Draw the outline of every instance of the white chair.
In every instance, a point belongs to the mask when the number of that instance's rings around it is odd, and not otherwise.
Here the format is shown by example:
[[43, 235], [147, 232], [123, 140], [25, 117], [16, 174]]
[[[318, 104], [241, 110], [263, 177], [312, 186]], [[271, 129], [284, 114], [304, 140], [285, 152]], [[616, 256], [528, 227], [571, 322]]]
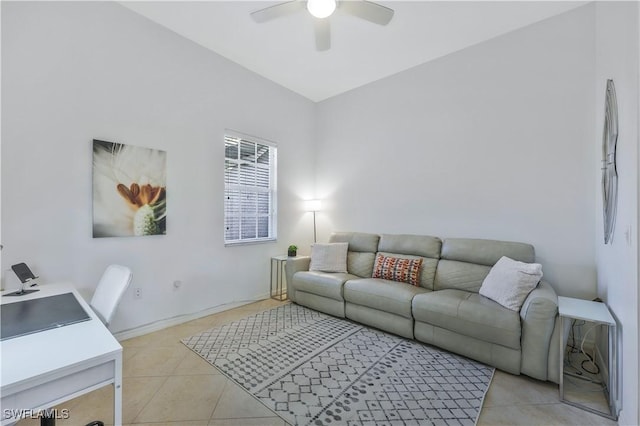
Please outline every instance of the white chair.
[[129, 268], [119, 265], [114, 264], [107, 267], [98, 284], [95, 292], [90, 302], [91, 306], [101, 319], [106, 326], [108, 326], [123, 295], [130, 283], [132, 278], [132, 273]]
[[[95, 292], [89, 304], [106, 326], [108, 326], [122, 297], [129, 285], [132, 279], [132, 273], [129, 268], [119, 265], [114, 264], [107, 267], [98, 284]], [[104, 423], [100, 421], [93, 421], [85, 426], [104, 426]]]

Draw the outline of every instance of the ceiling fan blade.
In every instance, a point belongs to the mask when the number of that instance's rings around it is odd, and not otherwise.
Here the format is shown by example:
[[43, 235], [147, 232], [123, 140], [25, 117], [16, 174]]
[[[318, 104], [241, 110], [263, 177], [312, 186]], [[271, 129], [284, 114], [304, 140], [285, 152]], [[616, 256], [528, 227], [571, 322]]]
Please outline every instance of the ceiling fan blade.
[[324, 51], [328, 50], [331, 46], [330, 25], [329, 20], [325, 18], [321, 19], [315, 18], [314, 21], [314, 26], [316, 46], [316, 50], [320, 51]]
[[391, 20], [394, 14], [393, 10], [382, 5], [365, 0], [345, 0], [338, 3], [341, 10], [349, 14], [379, 25], [387, 25]]
[[305, 8], [305, 2], [300, 0], [294, 0], [278, 4], [262, 9], [250, 13], [250, 15], [256, 23], [262, 23], [285, 16], [289, 15]]

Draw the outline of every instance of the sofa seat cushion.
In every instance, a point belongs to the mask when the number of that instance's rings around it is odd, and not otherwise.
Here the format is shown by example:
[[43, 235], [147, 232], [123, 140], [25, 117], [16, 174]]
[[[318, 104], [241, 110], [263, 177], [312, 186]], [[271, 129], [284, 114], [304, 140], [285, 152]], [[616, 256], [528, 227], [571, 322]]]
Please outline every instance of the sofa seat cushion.
[[445, 289], [415, 296], [412, 303], [414, 320], [426, 323], [463, 335], [514, 349], [520, 350], [521, 324], [518, 312], [508, 309], [493, 301], [476, 293], [453, 289]]
[[343, 284], [348, 280], [359, 277], [346, 273], [330, 273], [315, 271], [301, 271], [294, 274], [293, 278], [294, 282], [294, 287], [296, 291], [301, 291], [325, 297], [336, 300], [343, 301]]
[[368, 307], [381, 311], [392, 313], [410, 319], [412, 318], [411, 307], [412, 300], [414, 296], [430, 291], [424, 288], [388, 280], [373, 278], [366, 278], [362, 279], [355, 279], [347, 281], [344, 286], [344, 298], [346, 302]]

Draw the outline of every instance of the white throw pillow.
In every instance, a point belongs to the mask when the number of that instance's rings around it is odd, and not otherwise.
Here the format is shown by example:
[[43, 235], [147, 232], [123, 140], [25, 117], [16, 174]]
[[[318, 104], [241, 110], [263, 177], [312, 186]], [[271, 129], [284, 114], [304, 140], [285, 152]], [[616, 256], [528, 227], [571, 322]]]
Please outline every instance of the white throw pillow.
[[310, 271], [335, 272], [347, 273], [347, 261], [348, 243], [330, 243], [326, 244], [316, 243], [311, 246], [311, 252]]
[[492, 268], [482, 284], [479, 293], [484, 296], [491, 299], [505, 307], [515, 311], [519, 311], [529, 293], [537, 286], [543, 275], [541, 265], [536, 263], [529, 264], [517, 261], [507, 257], [503, 256]]

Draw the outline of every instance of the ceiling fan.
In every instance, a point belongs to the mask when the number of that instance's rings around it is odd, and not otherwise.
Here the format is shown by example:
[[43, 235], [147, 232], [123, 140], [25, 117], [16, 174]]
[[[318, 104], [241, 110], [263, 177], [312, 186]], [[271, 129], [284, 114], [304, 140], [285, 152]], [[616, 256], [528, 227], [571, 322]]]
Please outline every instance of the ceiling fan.
[[292, 14], [306, 8], [310, 14], [314, 17], [314, 27], [316, 46], [317, 51], [324, 51], [329, 49], [331, 45], [330, 28], [328, 17], [332, 15], [336, 9], [351, 15], [379, 25], [388, 25], [395, 12], [391, 9], [376, 3], [365, 0], [292, 0], [255, 11], [250, 14], [251, 18], [257, 23], [263, 23], [278, 18]]

